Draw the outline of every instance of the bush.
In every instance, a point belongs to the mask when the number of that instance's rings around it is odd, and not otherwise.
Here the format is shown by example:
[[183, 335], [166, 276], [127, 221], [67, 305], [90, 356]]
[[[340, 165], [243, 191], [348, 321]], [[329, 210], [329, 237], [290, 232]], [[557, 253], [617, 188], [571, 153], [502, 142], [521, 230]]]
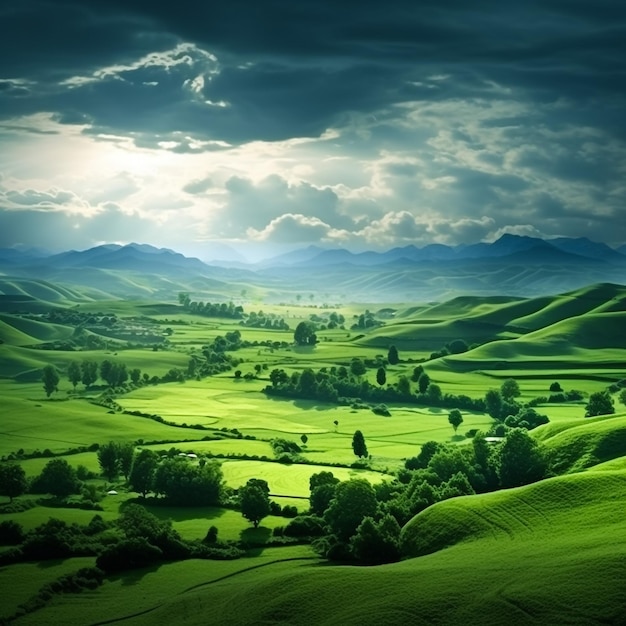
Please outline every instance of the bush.
[[307, 515], [309, 516], [297, 516], [284, 527], [284, 535], [291, 537], [316, 537], [323, 536], [325, 532], [325, 525], [323, 519], [316, 516]]
[[291, 505], [286, 505], [282, 508], [281, 515], [284, 517], [291, 518], [295, 518], [298, 514], [297, 508], [295, 506]]
[[152, 545], [144, 537], [136, 537], [138, 538], [127, 539], [105, 549], [98, 557], [96, 561], [96, 566], [107, 573], [119, 572], [140, 567], [144, 567], [159, 561], [163, 556], [162, 550]]
[[25, 535], [21, 525], [13, 520], [8, 520], [0, 522], [0, 545], [19, 545], [23, 540]]
[[373, 407], [372, 408], [372, 412], [378, 415], [384, 416], [387, 417], [391, 416], [391, 414], [388, 408], [385, 404], [379, 404]]

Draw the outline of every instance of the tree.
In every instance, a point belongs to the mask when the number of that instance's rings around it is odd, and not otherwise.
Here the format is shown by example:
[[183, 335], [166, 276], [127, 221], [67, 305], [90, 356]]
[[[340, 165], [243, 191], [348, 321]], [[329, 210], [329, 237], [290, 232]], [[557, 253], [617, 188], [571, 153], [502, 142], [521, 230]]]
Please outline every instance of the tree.
[[358, 430], [353, 434], [352, 447], [355, 455], [359, 457], [367, 457], [368, 453], [367, 448], [364, 437], [361, 431]]
[[82, 375], [80, 366], [76, 361], [71, 361], [68, 366], [67, 373], [68, 378], [69, 382], [73, 385], [75, 391], [77, 384], [81, 381]]
[[619, 401], [624, 405], [626, 405], [626, 389], [622, 389], [619, 395]]
[[353, 376], [360, 377], [366, 373], [366, 367], [362, 359], [358, 358], [359, 357], [354, 357], [351, 362], [350, 367], [350, 372]]
[[39, 492], [44, 493], [49, 493], [58, 497], [66, 497], [71, 494], [79, 492], [80, 487], [80, 483], [77, 478], [75, 469], [64, 459], [57, 458], [50, 461], [45, 465], [41, 473], [34, 481], [34, 489]]
[[458, 428], [463, 422], [463, 418], [461, 412], [457, 409], [453, 409], [448, 416], [448, 420], [450, 424], [451, 424], [453, 428], [456, 434]]
[[500, 388], [500, 392], [502, 397], [505, 401], [510, 401], [517, 397], [521, 395], [521, 392], [518, 384], [516, 380], [509, 378], [503, 382]]
[[129, 484], [131, 488], [141, 494], [145, 498], [148, 492], [152, 489], [154, 477], [158, 461], [156, 453], [149, 449], [142, 449], [135, 457], [129, 477]]
[[10, 501], [26, 492], [28, 484], [24, 470], [18, 463], [0, 463], [0, 494], [9, 497]]
[[460, 354], [468, 351], [469, 348], [466, 342], [462, 339], [455, 339], [446, 346], [451, 354]]
[[499, 462], [498, 473], [502, 488], [515, 487], [531, 483], [541, 479], [545, 476], [547, 464], [536, 440], [531, 437], [525, 429], [514, 428], [508, 432], [499, 449]]
[[135, 446], [131, 441], [118, 444], [117, 452], [119, 468], [126, 481], [128, 481], [135, 455]]
[[51, 365], [48, 365], [43, 368], [42, 373], [42, 379], [46, 396], [49, 398], [52, 393], [58, 391], [58, 384], [60, 379], [57, 371], [55, 367]]
[[401, 375], [398, 379], [397, 388], [399, 393], [406, 396], [411, 394], [411, 388], [409, 379], [406, 375]]
[[399, 539], [401, 530], [395, 518], [387, 513], [379, 522], [375, 522], [373, 518], [368, 516], [363, 518], [351, 540], [351, 550], [355, 557], [362, 561], [373, 564], [379, 564], [397, 561], [400, 559]]
[[300, 376], [297, 389], [298, 393], [305, 397], [315, 396], [317, 391], [318, 385], [314, 371], [310, 368], [305, 368], [302, 372]]
[[590, 395], [588, 404], [586, 406], [586, 411], [585, 416], [588, 417], [611, 414], [615, 413], [615, 410], [613, 400], [607, 390], [602, 392], [595, 392]]
[[426, 391], [430, 383], [430, 378], [426, 372], [423, 372], [420, 376], [418, 380], [418, 385], [419, 393], [424, 394]]
[[434, 455], [440, 450], [440, 443], [431, 440], [422, 444], [420, 452], [417, 456], [410, 458], [405, 461], [405, 468], [411, 470], [426, 468]]
[[398, 351], [395, 345], [391, 345], [388, 350], [388, 354], [387, 359], [390, 365], [394, 365], [398, 364], [400, 360], [399, 357]]
[[294, 340], [296, 344], [300, 346], [315, 345], [317, 342], [317, 337], [315, 333], [315, 327], [312, 323], [305, 321], [301, 321], [297, 326], [294, 332]]
[[98, 448], [97, 455], [98, 460], [102, 473], [108, 481], [113, 481], [118, 475], [120, 467], [118, 455], [118, 445], [112, 441], [102, 445]]
[[141, 370], [138, 368], [134, 368], [129, 371], [131, 382], [132, 380], [133, 384], [138, 384], [140, 380], [141, 376]]
[[374, 517], [377, 509], [377, 503], [375, 491], [371, 484], [363, 479], [353, 479], [340, 483], [336, 486], [335, 495], [324, 515], [325, 520], [333, 533], [341, 540], [348, 540], [353, 534], [366, 516]]
[[417, 382], [424, 371], [424, 369], [422, 365], [417, 365], [413, 370], [413, 372], [411, 376], [411, 381], [416, 382]]
[[260, 521], [270, 513], [270, 502], [268, 492], [254, 479], [250, 479], [244, 486], [240, 488], [238, 493], [242, 516], [246, 519], [253, 523], [256, 529]]
[[311, 513], [319, 516], [323, 516], [335, 494], [336, 485], [341, 481], [334, 476], [332, 472], [327, 471], [323, 471], [315, 474], [311, 475], [309, 482], [310, 486], [310, 496], [309, 500]]
[[381, 367], [377, 370], [376, 379], [377, 383], [382, 387], [386, 384], [386, 373], [385, 368]]
[[306, 434], [302, 434], [300, 438], [303, 445], [304, 446], [306, 445], [308, 441], [308, 437]]
[[491, 389], [486, 392], [485, 397], [485, 407], [487, 412], [492, 418], [497, 419], [501, 419], [502, 409], [502, 397], [500, 391]]
[[106, 382], [110, 385], [111, 375], [113, 367], [113, 363], [110, 360], [106, 359], [101, 362], [99, 370], [100, 370], [100, 378]]
[[549, 390], [551, 392], [562, 392], [563, 390], [560, 384], [560, 383], [555, 381], [550, 385]]
[[203, 466], [191, 464], [187, 458], [176, 457], [163, 460], [156, 468], [154, 480], [154, 491], [159, 494], [164, 494], [174, 505], [192, 506], [215, 505], [219, 503], [223, 489], [223, 474], [220, 463], [214, 461], [208, 462]]
[[88, 388], [97, 381], [98, 377], [98, 366], [96, 362], [86, 360], [81, 363], [81, 375], [82, 373], [81, 382]]

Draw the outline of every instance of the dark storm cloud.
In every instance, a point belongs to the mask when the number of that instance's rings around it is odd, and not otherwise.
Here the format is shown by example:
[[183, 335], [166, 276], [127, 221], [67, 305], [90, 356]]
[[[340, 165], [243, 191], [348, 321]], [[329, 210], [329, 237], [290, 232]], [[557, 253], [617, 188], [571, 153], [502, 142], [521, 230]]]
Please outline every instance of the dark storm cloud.
[[[0, 115], [5, 117], [50, 110], [58, 112], [62, 121], [88, 120], [98, 132], [117, 131], [142, 135], [182, 132], [203, 138], [239, 143], [254, 139], [276, 140], [297, 136], [316, 136], [354, 111], [377, 111], [396, 102], [414, 99], [439, 100], [485, 93], [485, 80], [530, 90], [534, 97], [548, 101], [564, 96], [586, 101], [602, 94], [612, 94], [623, 106], [626, 5], [606, 0], [590, 4], [575, 2], [525, 2], [518, 6], [487, 0], [469, 3], [456, 0], [427, 3], [399, 0], [384, 3], [352, 0], [335, 3], [306, 0], [298, 2], [233, 0], [222, 3], [158, 3], [142, 0], [75, 2], [27, 1], [7, 6], [0, 12], [0, 77], [36, 80], [36, 86], [18, 86], [21, 97], [0, 94]], [[119, 79], [107, 78], [71, 89], [58, 87], [59, 81], [118, 63], [127, 63], [156, 50], [170, 49], [178, 42], [189, 42], [218, 56], [221, 72], [200, 91], [209, 101], [229, 103], [226, 107], [208, 106], [180, 88], [185, 79], [179, 71], [165, 71], [161, 68], [135, 68]], [[453, 81], [427, 82], [431, 73], [452, 73]], [[182, 145], [179, 151], [199, 151]]]

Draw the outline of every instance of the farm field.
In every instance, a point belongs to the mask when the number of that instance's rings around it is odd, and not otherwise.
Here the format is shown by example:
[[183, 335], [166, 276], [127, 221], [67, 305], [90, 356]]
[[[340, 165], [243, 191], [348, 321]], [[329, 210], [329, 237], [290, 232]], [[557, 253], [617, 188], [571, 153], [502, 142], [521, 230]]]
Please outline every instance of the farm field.
[[[620, 595], [610, 581], [592, 583], [597, 600], [580, 598], [580, 571], [602, 578], [599, 565], [604, 559], [612, 580], [620, 580], [620, 553], [605, 545], [608, 534], [616, 544], [624, 538], [613, 517], [626, 481], [626, 407], [621, 403], [618, 383], [626, 378], [626, 343], [611, 339], [626, 322], [621, 289], [604, 287], [537, 299], [459, 298], [443, 303], [370, 305], [374, 320], [378, 310], [385, 311], [371, 328], [351, 328], [367, 306], [249, 305], [286, 320], [291, 331], [248, 327], [233, 319], [201, 317], [172, 302], [104, 300], [80, 303], [81, 315], [118, 318], [112, 328], [124, 338], [139, 320], [162, 343], [142, 345], [107, 335], [100, 347], [64, 349], [61, 344], [77, 337], [66, 307], [51, 324], [43, 304], [28, 315], [6, 313], [0, 317], [0, 399], [0, 458], [18, 463], [29, 480], [37, 479], [51, 459], [61, 459], [88, 475], [84, 484], [96, 491], [117, 490], [116, 495], [101, 495], [97, 508], [72, 508], [38, 493], [19, 495], [14, 502], [32, 502], [21, 511], [0, 504], [0, 521], [14, 521], [30, 533], [53, 517], [68, 524], [88, 525], [96, 513], [111, 524], [138, 502], [187, 541], [201, 540], [214, 525], [220, 541], [245, 544], [245, 556], [231, 561], [189, 559], [107, 576], [102, 586], [77, 594], [63, 593], [16, 620], [18, 624], [55, 623], [80, 624], [122, 619], [130, 623], [199, 623], [209, 610], [217, 623], [258, 624], [278, 617], [298, 623], [368, 623], [375, 596], [377, 621], [440, 617], [447, 623], [471, 623], [491, 602], [499, 617], [551, 621], [560, 610], [573, 624], [616, 619]], [[299, 515], [309, 511], [310, 477], [326, 471], [342, 482], [362, 479], [380, 491], [400, 489], [412, 478], [405, 466], [429, 441], [456, 451], [471, 450], [475, 432], [494, 434], [504, 420], [491, 416], [483, 398], [512, 378], [518, 385], [517, 403], [530, 405], [550, 422], [528, 432], [550, 461], [553, 475], [532, 485], [442, 500], [402, 523], [403, 561], [364, 569], [347, 565], [329, 567], [309, 545], [277, 544], [274, 532], [290, 523], [280, 510], [292, 506]], [[265, 480], [276, 509], [262, 518], [257, 528], [232, 505], [181, 506], [153, 496], [143, 500], [120, 473], [111, 480], [102, 478], [97, 448], [110, 442], [131, 443], [136, 455], [146, 450], [197, 468], [211, 459], [219, 461], [225, 490], [237, 490], [253, 479]], [[16, 580], [14, 590], [0, 599], [0, 618], [11, 615], [48, 582], [94, 563], [93, 556], [0, 566], [0, 583]], [[343, 368], [359, 393], [344, 400], [307, 396], [298, 388], [275, 395], [273, 372], [282, 370], [286, 380], [301, 380], [311, 371], [322, 381]], [[138, 370], [137, 381], [113, 385], [100, 378], [90, 386], [68, 380], [69, 364], [85, 360]], [[316, 346], [294, 346], [294, 327], [313, 316], [320, 319]], [[590, 395], [607, 393], [616, 411], [610, 416], [585, 418]], [[40, 377], [48, 364], [61, 374], [55, 390], [47, 397]], [[548, 577], [563, 591], [560, 602], [551, 608], [540, 582]], [[347, 329], [325, 328], [332, 311], [344, 314]], [[437, 394], [420, 393], [417, 369], [426, 373]], [[358, 457], [353, 447], [356, 430], [362, 432], [368, 451]], [[438, 353], [456, 340], [466, 340], [466, 349], [457, 353]], [[280, 441], [296, 445], [299, 452], [285, 456], [274, 447]], [[462, 421], [457, 430], [448, 419], [457, 401]], [[557, 382], [564, 393], [577, 391], [577, 398], [550, 397]], [[218, 358], [225, 335], [240, 342]], [[353, 360], [364, 363], [364, 371], [352, 374]], [[390, 346], [397, 347], [398, 362], [390, 362]], [[398, 597], [414, 598], [399, 611]], [[246, 605], [234, 618], [232, 604]], [[386, 382], [376, 381], [382, 366]], [[328, 601], [311, 602], [309, 594]], [[444, 591], [455, 588], [453, 601]], [[397, 390], [408, 383], [404, 397]]]

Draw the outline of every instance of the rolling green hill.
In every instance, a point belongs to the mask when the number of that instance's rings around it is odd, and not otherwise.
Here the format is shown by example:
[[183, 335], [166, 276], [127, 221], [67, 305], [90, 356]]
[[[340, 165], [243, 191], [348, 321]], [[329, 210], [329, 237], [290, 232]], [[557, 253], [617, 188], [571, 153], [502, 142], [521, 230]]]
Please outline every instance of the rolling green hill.
[[626, 413], [619, 414], [562, 423], [558, 425], [549, 424], [539, 429], [535, 435], [542, 441], [551, 459], [551, 466], [556, 473], [574, 472], [621, 457], [626, 457]]
[[[396, 321], [377, 329], [360, 340], [360, 344], [375, 347], [386, 347], [393, 342], [400, 350], [435, 350], [452, 340], [462, 338], [469, 344], [491, 341], [513, 335], [526, 335], [514, 349], [522, 348], [524, 338], [531, 342], [564, 340], [582, 348], [625, 347], [624, 334], [616, 331], [623, 327], [626, 313], [626, 287], [610, 284], [599, 284], [562, 295], [524, 299], [501, 297], [482, 298], [472, 297], [460, 297], [428, 307], [414, 307], [397, 312]], [[501, 358], [494, 354], [488, 357], [478, 352], [476, 358]], [[488, 350], [501, 350], [501, 345], [493, 344]], [[538, 336], [531, 332], [542, 332]]]
[[414, 518], [403, 530], [404, 545], [411, 553], [432, 553], [391, 565], [372, 567], [325, 566], [301, 561], [278, 562], [216, 580], [207, 574], [205, 583], [158, 602], [146, 610], [124, 616], [124, 623], [137, 624], [175, 623], [187, 625], [206, 624], [208, 615], [215, 624], [258, 624], [425, 624], [568, 624], [591, 625], [624, 623], [626, 600], [626, 527], [615, 513], [616, 503], [626, 499], [626, 472], [600, 472], [552, 479], [528, 487], [476, 497], [455, 498], [435, 505]]

